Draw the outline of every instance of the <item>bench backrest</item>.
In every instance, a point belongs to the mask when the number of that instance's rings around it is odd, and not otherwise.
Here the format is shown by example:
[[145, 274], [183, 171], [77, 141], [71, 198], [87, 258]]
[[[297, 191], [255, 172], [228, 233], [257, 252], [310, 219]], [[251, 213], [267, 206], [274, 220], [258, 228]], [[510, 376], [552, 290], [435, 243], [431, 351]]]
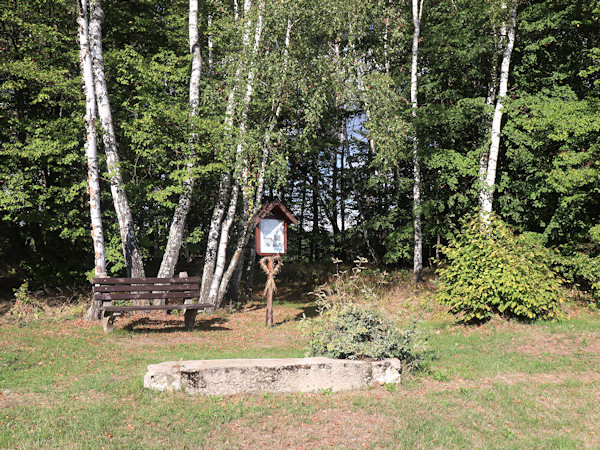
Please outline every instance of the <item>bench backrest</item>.
[[173, 299], [191, 299], [200, 297], [199, 277], [183, 277], [181, 278], [92, 278], [94, 299], [98, 301], [127, 300]]

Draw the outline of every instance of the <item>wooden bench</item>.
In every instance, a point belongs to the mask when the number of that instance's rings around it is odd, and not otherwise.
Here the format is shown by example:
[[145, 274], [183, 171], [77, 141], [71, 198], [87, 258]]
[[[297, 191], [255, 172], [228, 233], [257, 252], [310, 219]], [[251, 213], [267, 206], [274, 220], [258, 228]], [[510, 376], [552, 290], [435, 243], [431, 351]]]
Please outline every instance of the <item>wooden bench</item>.
[[[92, 278], [94, 301], [100, 312], [103, 327], [105, 332], [112, 332], [114, 320], [124, 311], [153, 310], [184, 310], [185, 326], [188, 331], [193, 331], [196, 317], [198, 311], [209, 309], [213, 306], [208, 304], [193, 303], [200, 297], [199, 277], [181, 277], [177, 278]], [[163, 304], [153, 305], [113, 305], [112, 301], [135, 300], [158, 300], [164, 300]], [[178, 303], [168, 303], [169, 300], [174, 300]]]

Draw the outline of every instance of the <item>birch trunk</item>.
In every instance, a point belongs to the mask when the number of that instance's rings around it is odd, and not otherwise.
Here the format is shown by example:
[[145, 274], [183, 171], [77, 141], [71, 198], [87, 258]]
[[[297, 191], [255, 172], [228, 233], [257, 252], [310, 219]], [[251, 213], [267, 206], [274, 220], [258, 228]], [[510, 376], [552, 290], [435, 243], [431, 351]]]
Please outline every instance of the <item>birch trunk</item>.
[[113, 200], [118, 220], [123, 249], [128, 275], [134, 277], [145, 277], [143, 263], [135, 232], [135, 227], [124, 187], [113, 124], [112, 117], [104, 71], [101, 28], [104, 15], [101, 4], [101, 0], [90, 0], [90, 20], [89, 27], [91, 43], [92, 63], [95, 90], [98, 113], [103, 130], [103, 141], [105, 150]]
[[218, 246], [219, 242], [219, 234], [222, 221], [224, 216], [228, 198], [231, 181], [231, 178], [227, 172], [221, 178], [217, 200], [211, 219], [211, 224], [209, 230], [207, 246], [205, 256], [201, 287], [201, 302], [205, 303], [207, 302], [209, 290], [211, 285], [214, 273]]
[[[201, 287], [201, 298], [202, 302], [207, 302], [214, 276], [217, 259], [220, 231], [229, 196], [229, 191], [231, 187], [231, 175], [228, 171], [224, 171], [221, 176], [216, 204], [212, 214], [204, 263]], [[241, 73], [242, 65], [241, 60], [237, 66], [229, 96], [225, 114], [225, 119], [224, 123], [226, 132], [230, 132], [233, 125], [233, 117], [235, 106], [235, 96]], [[249, 42], [249, 37], [251, 26], [251, 20], [249, 17], [244, 26], [242, 41], [244, 50]], [[244, 5], [244, 15], [246, 16], [251, 7], [251, 0], [245, 0]], [[238, 2], [234, 0], [235, 14], [235, 21], [238, 22]]]
[[189, 112], [191, 120], [190, 147], [191, 159], [186, 165], [187, 172], [178, 204], [174, 212], [167, 243], [158, 274], [158, 278], [171, 278], [174, 274], [182, 243], [186, 220], [190, 210], [195, 179], [193, 175], [194, 161], [194, 146], [198, 137], [193, 130], [195, 117], [197, 117], [200, 98], [199, 82], [200, 83], [202, 63], [198, 29], [198, 0], [189, 0], [189, 48], [192, 56], [192, 60], [189, 89]]
[[[95, 122], [97, 116], [92, 66], [92, 62], [89, 45], [89, 32], [87, 0], [78, 0], [78, 9], [79, 38], [80, 48], [80, 59], [83, 87], [86, 99], [86, 113], [85, 117], [86, 129], [86, 153], [88, 168], [88, 188], [91, 223], [91, 233], [94, 251], [95, 273], [96, 277], [106, 276], [106, 267], [103, 229], [101, 216], [97, 148], [97, 137]], [[86, 320], [98, 320], [100, 303], [93, 300], [91, 305], [86, 314]]]
[[[414, 238], [414, 259], [413, 270], [414, 282], [418, 283], [422, 281], [422, 241], [421, 208], [421, 179], [418, 148], [419, 144], [416, 126], [413, 126], [413, 174], [414, 178], [413, 191]], [[423, 0], [412, 0], [412, 9], [414, 29], [413, 37], [412, 50], [411, 79], [411, 94], [412, 112], [413, 122], [417, 115], [418, 103], [417, 99], [418, 87], [418, 50], [421, 20], [423, 4]]]
[[[500, 31], [498, 36], [495, 25], [493, 28], [494, 32], [494, 48], [493, 59], [490, 76], [490, 85], [488, 89], [488, 93], [486, 99], [486, 106], [490, 109], [489, 117], [488, 136], [491, 136], [491, 130], [494, 112], [492, 108], [496, 100], [496, 93], [498, 89], [498, 78], [497, 67], [498, 53], [502, 51], [506, 37], [506, 22], [503, 20]], [[485, 148], [480, 157], [479, 172], [479, 186], [480, 190], [485, 186], [486, 180], [489, 155], [489, 148]], [[480, 207], [483, 208], [482, 201], [483, 198], [480, 194]], [[488, 140], [485, 147], [486, 147], [490, 144]]]
[[[491, 130], [491, 139], [486, 178], [481, 188], [480, 195], [481, 213], [484, 218], [488, 216], [492, 211], [493, 201], [493, 193], [495, 184], [497, 163], [499, 152], [503, 103], [507, 91], [508, 81], [512, 51], [514, 47], [516, 22], [516, 2], [512, 0], [507, 29], [507, 36], [506, 45], [504, 49], [501, 66], [499, 86]], [[506, 4], [504, 2], [501, 7], [506, 8]]]
[[[281, 98], [285, 84], [287, 73], [289, 54], [290, 37], [292, 26], [292, 22], [288, 20], [286, 32], [284, 55], [283, 74], [279, 92], [274, 101], [276, 105], [274, 114], [272, 113], [265, 133], [263, 145], [263, 155], [259, 172], [255, 197], [251, 212], [247, 210], [243, 212], [243, 218], [245, 225], [236, 246], [228, 267], [220, 282], [215, 305], [218, 309], [222, 302], [232, 275], [242, 258], [244, 249], [246, 246], [251, 235], [251, 229], [252, 225], [248, 222], [249, 217], [254, 215], [261, 205], [264, 188], [265, 174], [270, 152], [270, 147], [271, 135], [278, 121], [281, 111]], [[261, 3], [261, 8], [259, 12], [258, 24], [262, 24], [262, 13], [265, 3]], [[250, 99], [246, 97], [245, 109], [247, 109]], [[255, 49], [257, 52], [257, 47], [258, 41], [256, 41]]]
[[92, 61], [89, 44], [89, 32], [87, 0], [79, 0], [78, 5], [78, 13], [80, 52], [80, 61], [83, 85], [86, 99], [86, 113], [85, 117], [86, 129], [86, 152], [88, 168], [88, 189], [91, 220], [91, 233], [95, 256], [95, 273], [96, 277], [106, 274], [106, 268], [103, 229], [101, 216], [97, 150], [97, 135], [95, 125], [97, 115], [92, 67]]
[[208, 50], [208, 65], [210, 73], [213, 73], [214, 69], [213, 54], [213, 44], [212, 21], [212, 14], [208, 14], [207, 19], [208, 34], [207, 38]]
[[227, 248], [229, 241], [229, 233], [234, 220], [237, 207], [239, 193], [240, 187], [238, 181], [234, 185], [229, 201], [229, 205], [226, 216], [221, 227], [217, 255], [214, 272], [208, 293], [207, 302], [213, 304], [217, 308], [217, 300], [218, 292], [223, 273], [225, 269]]
[[[259, 5], [257, 23], [254, 35], [254, 41], [246, 83], [246, 90], [239, 128], [240, 132], [236, 152], [236, 160], [234, 173], [241, 173], [242, 184], [236, 181], [231, 195], [227, 216], [221, 227], [221, 231], [215, 268], [207, 300], [218, 308], [225, 293], [226, 286], [243, 250], [238, 244], [226, 273], [228, 277], [222, 278], [225, 268], [227, 248], [229, 243], [229, 233], [236, 212], [239, 192], [242, 191], [242, 200], [246, 206], [249, 193], [248, 172], [247, 165], [243, 155], [248, 109], [253, 95], [255, 69], [254, 61], [258, 51], [262, 34], [264, 0]], [[247, 220], [249, 212], [244, 208], [242, 219], [244, 230], [239, 241], [245, 240], [247, 235]], [[222, 285], [225, 280], [225, 287]], [[231, 268], [231, 263], [235, 264]]]

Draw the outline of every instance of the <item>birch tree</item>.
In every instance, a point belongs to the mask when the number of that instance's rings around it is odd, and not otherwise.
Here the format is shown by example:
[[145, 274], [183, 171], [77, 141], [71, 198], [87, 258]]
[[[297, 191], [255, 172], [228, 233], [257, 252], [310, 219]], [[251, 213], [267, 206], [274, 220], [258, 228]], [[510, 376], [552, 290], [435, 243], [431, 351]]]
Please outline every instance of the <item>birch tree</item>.
[[[209, 229], [207, 246], [205, 254], [203, 271], [201, 285], [201, 298], [203, 302], [207, 301], [212, 284], [215, 270], [222, 225], [230, 195], [231, 183], [231, 175], [228, 170], [224, 170], [220, 177], [219, 190], [217, 196], [217, 202], [213, 210]], [[232, 130], [236, 94], [243, 64], [242, 60], [239, 60], [234, 74], [225, 112], [225, 132], [229, 134]], [[243, 5], [244, 19], [245, 20], [242, 33], [242, 52], [248, 47], [252, 22], [249, 12], [252, 4], [250, 0], [245, 0]], [[237, 0], [234, 0], [234, 20], [237, 22], [239, 20]]]
[[[86, 110], [85, 118], [86, 130], [86, 141], [85, 145], [88, 171], [88, 189], [91, 223], [91, 233], [94, 251], [94, 273], [96, 277], [106, 276], [106, 265], [104, 241], [100, 202], [100, 193], [97, 150], [97, 135], [95, 125], [97, 115], [91, 56], [89, 45], [89, 29], [87, 0], [78, 0], [78, 11], [80, 58], [83, 88], [85, 94]], [[97, 302], [93, 301], [86, 314], [86, 320], [97, 320], [99, 313]]]
[[[243, 228], [232, 256], [220, 282], [216, 297], [214, 300], [216, 307], [220, 306], [227, 291], [232, 276], [242, 260], [244, 249], [248, 242], [253, 224], [248, 221], [256, 212], [261, 206], [265, 183], [266, 169], [269, 160], [271, 145], [271, 137], [280, 117], [282, 106], [282, 97], [288, 71], [290, 38], [291, 32], [293, 25], [292, 21], [288, 18], [285, 39], [284, 57], [281, 81], [279, 90], [276, 92], [272, 101], [271, 115], [264, 135], [263, 142], [262, 157], [258, 174], [253, 203], [249, 212], [244, 211], [242, 215], [243, 224]], [[254, 258], [255, 252], [250, 252]], [[244, 195], [251, 195], [251, 191]], [[246, 200], [245, 207], [249, 203]], [[247, 190], [249, 186], [247, 183]]]
[[[516, 18], [516, 11], [517, 5], [515, 0], [511, 0], [508, 24], [503, 18], [502, 30], [506, 30], [506, 43], [503, 51], [498, 90], [493, 118], [491, 128], [491, 140], [489, 152], [487, 160], [487, 171], [485, 180], [481, 179], [480, 197], [481, 213], [483, 217], [487, 217], [492, 211], [493, 195], [496, 177], [496, 171], [499, 152], [501, 132], [501, 126], [503, 111], [503, 101], [506, 96], [507, 91], [511, 57], [515, 40]], [[501, 9], [507, 9], [506, 3], [502, 2]]]
[[97, 135], [95, 125], [97, 115], [94, 84], [92, 69], [92, 62], [89, 44], [89, 29], [87, 0], [78, 0], [79, 41], [80, 45], [80, 61], [83, 87], [85, 95], [86, 107], [85, 121], [86, 127], [86, 152], [88, 171], [88, 188], [91, 223], [91, 234], [93, 243], [95, 262], [95, 276], [100, 276], [106, 274], [106, 268], [104, 238], [101, 215], [97, 149]]
[[194, 148], [198, 136], [193, 132], [194, 120], [197, 116], [200, 99], [200, 89], [199, 85], [201, 76], [202, 63], [198, 29], [198, 0], [189, 0], [189, 17], [188, 21], [189, 49], [192, 59], [189, 89], [189, 113], [191, 121], [190, 140], [190, 158], [186, 165], [187, 171], [179, 201], [173, 215], [166, 247], [158, 274], [158, 278], [171, 278], [174, 273], [182, 243], [186, 220], [191, 206], [193, 190], [195, 182], [193, 170], [195, 157]]
[[[246, 206], [249, 193], [247, 162], [244, 155], [244, 143], [248, 117], [248, 110], [253, 94], [255, 78], [255, 60], [258, 53], [263, 29], [263, 17], [265, 4], [262, 0], [259, 4], [257, 22], [254, 34], [254, 42], [250, 56], [248, 72], [246, 79], [246, 86], [239, 126], [239, 136], [235, 155], [234, 174], [242, 180], [236, 179], [230, 196], [227, 214], [221, 228], [219, 244], [213, 277], [208, 295], [208, 302], [218, 306], [221, 289], [225, 290], [226, 286], [222, 286], [223, 278], [226, 262], [226, 256], [231, 226], [234, 220], [240, 189]], [[246, 221], [250, 211], [242, 210], [242, 222]], [[245, 240], [247, 232], [246, 224], [240, 240]], [[236, 265], [239, 256], [236, 248]], [[232, 273], [229, 273], [226, 282], [227, 284]]]
[[417, 97], [418, 91], [418, 52], [420, 31], [423, 3], [424, 0], [412, 0], [412, 13], [414, 29], [413, 34], [411, 72], [411, 97], [413, 124], [413, 176], [414, 180], [413, 187], [413, 205], [414, 227], [414, 250], [413, 269], [414, 283], [422, 282], [422, 237], [421, 214], [421, 175], [419, 161], [419, 154], [418, 150], [419, 144], [417, 129], [415, 122], [417, 117], [418, 103]]
[[120, 163], [105, 75], [102, 48], [102, 24], [104, 17], [104, 13], [102, 9], [101, 0], [90, 0], [90, 20], [89, 25], [92, 62], [96, 100], [100, 122], [103, 129], [103, 140], [107, 163], [113, 201], [118, 220], [124, 256], [128, 275], [135, 277], [145, 277], [141, 253], [136, 237], [134, 222], [127, 198], [120, 167]]

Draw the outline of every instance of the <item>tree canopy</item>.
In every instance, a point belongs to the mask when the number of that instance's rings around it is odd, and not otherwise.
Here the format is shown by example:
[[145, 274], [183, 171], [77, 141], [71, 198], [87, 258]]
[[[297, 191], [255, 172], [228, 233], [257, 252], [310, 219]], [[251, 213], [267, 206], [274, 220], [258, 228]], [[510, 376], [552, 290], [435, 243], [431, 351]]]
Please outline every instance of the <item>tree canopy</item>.
[[[194, 181], [179, 257], [179, 267], [209, 258], [206, 250], [217, 231], [223, 248], [223, 273], [254, 260], [252, 242], [244, 232], [248, 215], [263, 201], [279, 198], [300, 221], [288, 238], [289, 257], [311, 262], [335, 256], [344, 260], [361, 255], [378, 264], [411, 266], [415, 247], [414, 216], [420, 214], [424, 265], [428, 263], [460, 225], [461, 219], [479, 210], [480, 170], [489, 153], [494, 107], [501, 99], [501, 131], [495, 181], [492, 187], [494, 211], [519, 233], [545, 246], [565, 277], [587, 289], [600, 289], [600, 147], [600, 3], [581, 0], [423, 0], [416, 62], [418, 114], [412, 114], [411, 81], [414, 29], [412, 4], [406, 0], [277, 1], [199, 0], [197, 25], [201, 64], [197, 108], [190, 114], [190, 75], [192, 60], [188, 32], [189, 2], [180, 0], [104, 1], [102, 37], [105, 74], [120, 158], [120, 167], [147, 276], [155, 276], [161, 263], [175, 209], [190, 176]], [[16, 267], [37, 286], [83, 283], [94, 269], [87, 187], [85, 103], [79, 57], [77, 0], [0, 0], [0, 252], [9, 266]], [[123, 275], [127, 267], [111, 192], [111, 173], [99, 138], [100, 192], [108, 274]], [[514, 40], [505, 96], [499, 90], [514, 5]], [[419, 203], [415, 206], [413, 146], [418, 145], [420, 174]], [[107, 131], [96, 121], [99, 137]], [[215, 271], [221, 264], [215, 249]], [[240, 248], [239, 262], [231, 257]], [[231, 228], [225, 226], [231, 209]]]

